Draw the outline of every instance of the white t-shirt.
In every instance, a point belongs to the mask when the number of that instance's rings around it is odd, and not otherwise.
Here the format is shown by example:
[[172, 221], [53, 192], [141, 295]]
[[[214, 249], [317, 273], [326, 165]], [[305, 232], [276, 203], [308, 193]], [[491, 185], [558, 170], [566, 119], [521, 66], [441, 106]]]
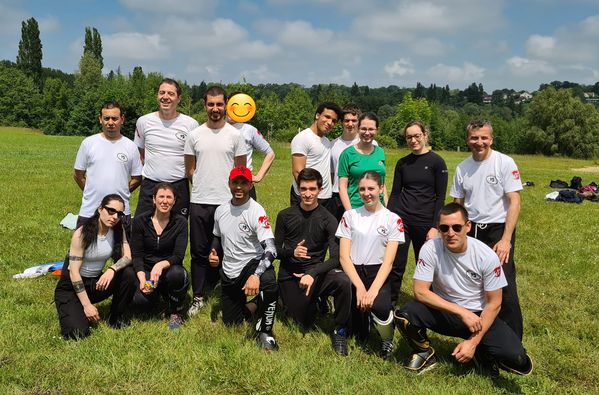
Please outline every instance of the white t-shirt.
[[448, 301], [459, 305], [471, 311], [482, 311], [486, 305], [485, 292], [493, 291], [505, 287], [507, 282], [498, 258], [495, 252], [484, 243], [471, 237], [467, 237], [467, 250], [462, 253], [453, 253], [446, 248], [441, 237], [436, 237], [425, 243], [421, 249], [413, 278], [432, 283], [433, 292]]
[[348, 147], [352, 146], [356, 144], [360, 141], [358, 136], [352, 140], [343, 140], [341, 136], [332, 141], [331, 146], [331, 167], [335, 176], [334, 183], [332, 189], [332, 193], [339, 193], [339, 178], [338, 173], [339, 159], [342, 152]]
[[[309, 127], [296, 135], [291, 142], [291, 154], [300, 154], [306, 156], [306, 168], [312, 168], [320, 172], [323, 179], [323, 188], [319, 195], [320, 199], [327, 199], [332, 196], [331, 173], [331, 142], [324, 136], [319, 138]], [[293, 186], [295, 193], [299, 195], [299, 192], [297, 184], [294, 179]]]
[[139, 148], [144, 149], [145, 159], [143, 169], [143, 176], [155, 181], [164, 182], [175, 182], [186, 178], [183, 152], [188, 133], [199, 126], [196, 120], [184, 114], [180, 114], [175, 118], [168, 120], [164, 120], [159, 117], [158, 112], [152, 112], [141, 117], [137, 120], [134, 141]]
[[130, 214], [129, 199], [130, 195], [129, 186], [129, 176], [140, 176], [142, 172], [142, 165], [137, 147], [131, 140], [124, 136], [117, 140], [113, 141], [103, 138], [102, 132], [85, 138], [79, 148], [74, 166], [74, 170], [81, 170], [86, 172], [86, 181], [79, 215], [85, 217], [91, 217], [103, 199], [106, 195], [116, 193], [125, 200], [125, 214]]
[[219, 205], [225, 203], [231, 199], [231, 194], [228, 184], [229, 174], [233, 167], [235, 157], [246, 154], [245, 144], [242, 134], [236, 129], [226, 122], [222, 129], [209, 129], [205, 123], [189, 133], [184, 150], [184, 155], [192, 155], [196, 157], [196, 166], [192, 182], [191, 203]]
[[354, 265], [382, 265], [388, 240], [389, 241], [397, 241], [402, 245], [405, 241], [403, 220], [396, 214], [384, 207], [374, 213], [369, 212], [364, 206], [344, 212], [336, 233], [337, 238], [345, 238], [351, 240], [351, 247], [350, 256]]
[[244, 137], [246, 146], [247, 154], [247, 163], [246, 167], [253, 171], [252, 162], [253, 150], [255, 149], [261, 152], [265, 155], [273, 151], [271, 147], [268, 142], [257, 129], [253, 126], [249, 124], [245, 123], [235, 123], [231, 125], [241, 131]]
[[222, 262], [222, 267], [225, 274], [230, 279], [238, 277], [242, 270], [251, 260], [260, 258], [264, 251], [260, 243], [274, 237], [268, 218], [262, 206], [250, 198], [246, 203], [240, 206], [234, 206], [230, 201], [218, 207], [215, 213], [215, 218], [213, 234], [221, 239], [224, 255]]
[[523, 189], [518, 168], [512, 158], [497, 151], [492, 151], [489, 157], [482, 161], [475, 161], [472, 157], [468, 157], [457, 166], [450, 195], [455, 198], [464, 198], [464, 206], [468, 212], [469, 220], [479, 223], [505, 223], [509, 202], [505, 194], [511, 192], [519, 191]]
[[86, 248], [80, 270], [80, 275], [84, 277], [95, 277], [100, 276], [106, 263], [112, 256], [114, 241], [114, 236], [113, 229], [109, 228], [107, 233], [103, 236], [98, 235], [96, 239], [96, 244]]

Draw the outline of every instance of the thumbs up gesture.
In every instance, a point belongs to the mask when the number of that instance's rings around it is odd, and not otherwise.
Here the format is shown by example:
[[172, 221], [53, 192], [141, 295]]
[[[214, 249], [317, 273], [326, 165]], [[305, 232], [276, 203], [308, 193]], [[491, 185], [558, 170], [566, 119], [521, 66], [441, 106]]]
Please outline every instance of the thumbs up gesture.
[[208, 260], [211, 267], [218, 267], [218, 266], [220, 262], [218, 255], [215, 249], [213, 248], [212, 248], [209, 255]]
[[308, 250], [305, 246], [305, 240], [303, 240], [299, 242], [294, 250], [294, 255], [296, 258], [303, 259], [308, 259], [312, 258], [308, 255]]

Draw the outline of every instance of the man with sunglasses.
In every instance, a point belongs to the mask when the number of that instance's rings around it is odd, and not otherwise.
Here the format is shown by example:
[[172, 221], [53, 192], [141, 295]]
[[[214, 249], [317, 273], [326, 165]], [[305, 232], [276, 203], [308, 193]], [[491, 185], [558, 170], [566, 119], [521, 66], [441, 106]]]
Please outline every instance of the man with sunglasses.
[[484, 243], [467, 235], [472, 226], [464, 207], [456, 203], [449, 203], [440, 209], [438, 227], [441, 236], [428, 241], [421, 249], [415, 271], [413, 288], [415, 300], [408, 302], [395, 312], [396, 325], [414, 352], [404, 365], [407, 369], [420, 374], [436, 365], [436, 356], [425, 330], [429, 329], [446, 336], [459, 337], [463, 339], [453, 350], [452, 355], [459, 363], [467, 363], [473, 359], [494, 378], [499, 376], [499, 368], [521, 375], [531, 374], [533, 367], [532, 362], [516, 333], [498, 316], [502, 299], [502, 289], [507, 283], [497, 254]]
[[119, 104], [115, 101], [106, 101], [101, 109], [99, 120], [103, 132], [87, 137], [80, 145], [74, 166], [74, 180], [83, 192], [82, 203], [79, 213], [76, 226], [78, 228], [91, 218], [104, 196], [115, 193], [122, 197], [125, 203], [124, 217], [121, 219], [128, 236], [131, 222], [129, 199], [131, 194], [141, 183], [142, 166], [137, 146], [129, 139], [121, 134], [121, 128], [124, 122], [124, 116]]
[[520, 211], [520, 196], [519, 191], [523, 189], [518, 168], [512, 158], [499, 152], [492, 150], [493, 138], [493, 127], [488, 121], [478, 120], [470, 123], [467, 127], [467, 143], [473, 155], [464, 160], [457, 166], [450, 194], [457, 203], [464, 205], [472, 222], [472, 226], [469, 235], [485, 243], [495, 251], [502, 265], [508, 283], [503, 292], [503, 301], [499, 315], [514, 331], [522, 340], [523, 330], [523, 320], [517, 292], [514, 256], [516, 226]]

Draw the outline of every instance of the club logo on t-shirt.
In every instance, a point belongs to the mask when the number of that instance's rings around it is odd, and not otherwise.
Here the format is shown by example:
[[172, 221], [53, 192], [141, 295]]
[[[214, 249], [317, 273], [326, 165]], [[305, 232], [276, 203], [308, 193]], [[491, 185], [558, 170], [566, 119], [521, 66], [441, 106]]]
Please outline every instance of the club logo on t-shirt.
[[520, 178], [520, 174], [518, 170], [514, 170], [513, 172], [512, 170], [512, 175], [514, 179], [515, 180], [519, 180]]
[[417, 265], [420, 265], [424, 267], [426, 266], [426, 262], [421, 258], [419, 259], [418, 260]]
[[474, 281], [480, 280], [480, 278], [479, 274], [475, 273], [475, 272], [469, 269], [468, 268], [467, 273]]
[[403, 220], [400, 218], [398, 218], [397, 223], [397, 228], [402, 234], [404, 231], [404, 227]]
[[493, 270], [495, 277], [500, 277], [501, 273], [501, 266], [497, 266], [497, 267], [493, 269]]
[[118, 153], [116, 156], [118, 160], [124, 163], [126, 163], [128, 160], [128, 158], [126, 154], [124, 153]]
[[344, 227], [348, 229], [349, 229], [349, 227], [346, 220], [345, 216], [344, 215], [341, 219], [341, 222]]
[[384, 226], [382, 225], [377, 228], [377, 233], [382, 236], [387, 236], [388, 234], [388, 229]]
[[260, 223], [263, 228], [267, 229], [271, 228], [270, 227], [269, 221], [267, 216], [261, 216], [258, 218], [258, 222]]
[[251, 228], [244, 222], [240, 222], [238, 226], [241, 231], [245, 233], [250, 234], [251, 232]]
[[176, 138], [181, 141], [185, 141], [187, 136], [187, 133], [182, 131], [178, 132], [175, 135]]
[[486, 177], [487, 184], [488, 183], [494, 185], [498, 183], [498, 181], [495, 175], [490, 175]]

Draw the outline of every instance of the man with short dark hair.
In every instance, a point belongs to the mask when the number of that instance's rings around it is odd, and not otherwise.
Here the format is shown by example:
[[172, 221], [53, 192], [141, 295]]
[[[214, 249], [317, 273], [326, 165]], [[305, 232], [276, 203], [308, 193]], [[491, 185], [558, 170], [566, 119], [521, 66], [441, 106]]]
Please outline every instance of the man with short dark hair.
[[[286, 309], [286, 313], [306, 329], [313, 324], [316, 314], [318, 298], [334, 297], [334, 317], [336, 326], [332, 333], [332, 343], [334, 351], [343, 356], [348, 355], [347, 338], [347, 331], [351, 314], [351, 303], [352, 295], [350, 279], [340, 267], [339, 256], [339, 248], [336, 238], [337, 222], [331, 213], [318, 202], [318, 196], [322, 188], [322, 177], [316, 169], [305, 168], [299, 172], [297, 179], [299, 187], [300, 203], [283, 210], [277, 216], [275, 232], [275, 241], [278, 256], [281, 261], [278, 279], [281, 298]], [[325, 260], [328, 249], [329, 257]]]
[[472, 121], [467, 128], [467, 143], [473, 155], [464, 160], [457, 166], [450, 194], [457, 203], [464, 205], [472, 222], [472, 228], [469, 235], [485, 243], [495, 251], [503, 267], [508, 284], [503, 291], [503, 301], [499, 315], [514, 331], [522, 340], [523, 330], [523, 320], [517, 290], [514, 257], [516, 227], [521, 207], [519, 191], [523, 189], [519, 171], [512, 158], [492, 149], [493, 133], [492, 125], [487, 121]]
[[231, 192], [228, 185], [229, 172], [235, 167], [246, 165], [246, 152], [245, 143], [242, 133], [226, 122], [226, 107], [227, 95], [220, 86], [211, 86], [204, 95], [204, 106], [208, 116], [207, 122], [193, 130], [189, 133], [184, 150], [187, 176], [192, 182], [190, 213], [189, 221], [190, 225], [191, 270], [193, 299], [192, 304], [188, 312], [190, 316], [198, 314], [205, 303], [206, 287], [213, 287], [218, 279], [218, 271], [209, 265], [208, 258], [213, 237], [214, 214], [218, 206], [231, 200]]
[[115, 193], [122, 197], [125, 202], [125, 217], [121, 220], [127, 232], [130, 228], [131, 218], [129, 200], [131, 192], [139, 186], [141, 179], [142, 166], [137, 148], [131, 140], [121, 134], [121, 128], [124, 122], [124, 117], [120, 105], [115, 101], [108, 101], [103, 104], [100, 112], [99, 121], [102, 127], [102, 132], [85, 138], [79, 148], [74, 167], [74, 180], [83, 192], [82, 203], [76, 225], [77, 229], [94, 214], [104, 196]]
[[330, 132], [342, 115], [341, 109], [334, 103], [328, 102], [324, 102], [319, 105], [315, 114], [314, 121], [310, 127], [298, 133], [293, 139], [291, 143], [292, 163], [292, 173], [294, 180], [290, 192], [290, 202], [291, 206], [299, 204], [299, 191], [297, 183], [297, 177], [300, 171], [307, 167], [315, 169], [322, 175], [323, 181], [323, 187], [320, 197], [320, 203], [328, 209], [333, 214], [335, 214], [335, 209], [331, 203], [332, 191], [331, 147], [331, 143], [326, 136]]
[[144, 115], [137, 120], [134, 141], [138, 146], [143, 165], [143, 174], [144, 178], [141, 184], [136, 212], [136, 215], [153, 210], [152, 196], [154, 187], [161, 182], [168, 182], [175, 188], [177, 199], [172, 211], [187, 217], [189, 208], [189, 181], [186, 176], [183, 151], [185, 146], [185, 142], [189, 132], [199, 126], [198, 122], [194, 119], [177, 111], [177, 107], [181, 99], [181, 88], [176, 80], [169, 78], [164, 78], [160, 83], [157, 90], [158, 111]]
[[441, 334], [465, 339], [454, 348], [452, 355], [459, 363], [466, 363], [474, 358], [495, 377], [499, 375], [498, 368], [522, 375], [530, 374], [533, 368], [532, 362], [516, 333], [497, 315], [501, 307], [502, 289], [507, 283], [498, 257], [486, 244], [467, 235], [471, 228], [466, 209], [457, 203], [449, 203], [440, 210], [438, 228], [441, 236], [428, 241], [421, 249], [414, 276], [413, 292], [415, 300], [410, 301], [395, 312], [396, 325], [414, 352], [404, 366], [418, 374], [433, 367], [436, 362], [435, 350], [431, 346], [425, 330], [430, 329]]

